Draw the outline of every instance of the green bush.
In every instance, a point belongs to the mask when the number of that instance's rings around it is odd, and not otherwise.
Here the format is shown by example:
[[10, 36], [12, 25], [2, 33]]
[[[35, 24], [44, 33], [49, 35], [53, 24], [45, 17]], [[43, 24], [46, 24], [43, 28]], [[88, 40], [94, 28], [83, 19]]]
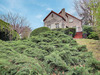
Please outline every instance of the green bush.
[[88, 37], [91, 33], [92, 31], [93, 33], [93, 30], [91, 26], [84, 25], [83, 28], [83, 33], [87, 34]]
[[6, 41], [12, 40], [16, 40], [19, 39], [19, 34], [15, 31], [14, 31], [12, 27], [9, 23], [3, 22], [5, 21], [0, 20], [0, 39]]
[[74, 33], [71, 35], [74, 37], [76, 33], [76, 28], [66, 28], [64, 31], [65, 35], [66, 34]]
[[[63, 75], [62, 73], [63, 71], [65, 75], [67, 74], [70, 75], [78, 75], [83, 74], [81, 75], [88, 74], [100, 74], [96, 72], [99, 70], [100, 70], [100, 62], [96, 61], [98, 60], [93, 60], [92, 61], [93, 57], [91, 52], [87, 52], [86, 46], [79, 46], [73, 38], [61, 32], [55, 31], [50, 31], [46, 32], [43, 32], [36, 36], [32, 36], [31, 38], [25, 40], [11, 41], [4, 41], [0, 40], [0, 75], [51, 75], [54, 73], [58, 74]], [[81, 67], [78, 67], [79, 66]]]
[[47, 27], [41, 27], [39, 28], [38, 28], [32, 31], [30, 35], [31, 36], [35, 36], [40, 34], [40, 33], [49, 31], [51, 30]]
[[72, 35], [72, 37], [74, 37], [76, 33], [76, 29], [74, 28], [68, 28], [62, 29], [64, 28], [60, 28], [56, 29], [53, 29], [51, 30], [61, 32], [67, 35]]
[[91, 32], [89, 36], [87, 37], [90, 39], [92, 39], [99, 40], [98, 34], [95, 32]]
[[70, 75], [91, 75], [88, 70], [88, 68], [76, 66], [75, 67], [71, 69], [71, 71], [67, 74]]

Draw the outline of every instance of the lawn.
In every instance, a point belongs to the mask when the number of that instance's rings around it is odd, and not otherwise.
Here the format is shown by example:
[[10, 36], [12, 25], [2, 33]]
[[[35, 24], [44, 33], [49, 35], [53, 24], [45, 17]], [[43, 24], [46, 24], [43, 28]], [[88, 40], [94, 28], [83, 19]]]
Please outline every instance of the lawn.
[[86, 45], [88, 50], [88, 51], [92, 51], [94, 56], [95, 58], [96, 56], [96, 59], [100, 61], [100, 42], [98, 40], [88, 39], [75, 39], [79, 45]]

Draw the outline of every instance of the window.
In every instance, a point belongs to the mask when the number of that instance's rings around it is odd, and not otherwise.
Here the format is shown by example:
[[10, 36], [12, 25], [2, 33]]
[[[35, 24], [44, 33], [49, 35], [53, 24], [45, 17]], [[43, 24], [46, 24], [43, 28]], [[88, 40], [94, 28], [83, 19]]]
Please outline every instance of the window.
[[62, 28], [64, 28], [64, 24], [62, 24]]
[[59, 23], [54, 24], [56, 25], [56, 28], [59, 28]]
[[76, 32], [79, 32], [80, 27], [76, 27]]
[[48, 28], [51, 28], [51, 25], [47, 25]]
[[72, 23], [73, 21], [73, 19], [69, 19], [69, 23]]

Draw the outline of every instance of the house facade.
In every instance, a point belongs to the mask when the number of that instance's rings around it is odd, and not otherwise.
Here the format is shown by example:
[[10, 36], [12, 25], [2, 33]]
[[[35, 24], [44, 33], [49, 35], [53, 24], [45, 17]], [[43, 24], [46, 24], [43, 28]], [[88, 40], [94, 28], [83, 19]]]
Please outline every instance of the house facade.
[[43, 21], [44, 21], [44, 26], [50, 28], [50, 29], [63, 28], [69, 28], [67, 27], [71, 28], [75, 27], [76, 28], [76, 32], [82, 32], [82, 21], [74, 16], [73, 16], [70, 14], [66, 12], [65, 11], [64, 7], [59, 13], [57, 13], [53, 11], [52, 11], [45, 17]]

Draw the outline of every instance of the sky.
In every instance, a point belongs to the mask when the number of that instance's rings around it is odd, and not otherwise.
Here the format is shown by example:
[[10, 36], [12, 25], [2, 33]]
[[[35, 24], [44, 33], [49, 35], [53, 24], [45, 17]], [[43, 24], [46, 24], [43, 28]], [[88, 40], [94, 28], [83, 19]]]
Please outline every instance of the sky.
[[58, 13], [60, 12], [62, 8], [65, 8], [66, 12], [68, 12], [70, 14], [75, 16], [79, 18], [79, 15], [78, 17], [76, 10], [75, 12], [74, 4], [74, 0], [0, 0], [0, 14], [3, 15], [1, 14], [6, 14], [10, 12], [15, 14], [19, 14], [20, 16], [25, 17], [30, 24], [31, 29], [33, 30], [37, 28], [45, 26], [44, 25], [43, 20], [50, 12], [52, 10]]

